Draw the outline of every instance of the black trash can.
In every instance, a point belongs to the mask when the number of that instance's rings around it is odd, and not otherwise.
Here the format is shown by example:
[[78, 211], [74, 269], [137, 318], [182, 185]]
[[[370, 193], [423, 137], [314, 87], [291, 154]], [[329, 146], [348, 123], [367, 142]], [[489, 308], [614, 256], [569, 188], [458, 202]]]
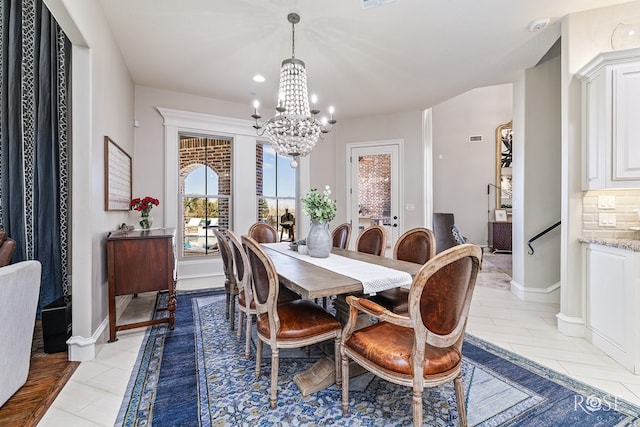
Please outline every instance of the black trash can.
[[42, 326], [44, 346], [45, 353], [54, 353], [67, 351], [67, 346], [66, 341], [70, 338], [72, 331], [72, 323], [71, 296], [66, 296], [58, 299], [45, 306], [42, 310]]

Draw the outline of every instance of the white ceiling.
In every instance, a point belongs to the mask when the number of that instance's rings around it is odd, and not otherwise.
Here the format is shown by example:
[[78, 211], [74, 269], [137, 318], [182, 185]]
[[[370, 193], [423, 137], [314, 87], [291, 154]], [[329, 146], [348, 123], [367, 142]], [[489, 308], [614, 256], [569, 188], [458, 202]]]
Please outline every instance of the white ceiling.
[[[364, 9], [359, 0], [100, 0], [135, 84], [161, 88], [246, 104], [248, 117], [255, 97], [266, 107], [273, 106], [277, 99], [280, 62], [291, 56], [291, 26], [285, 18], [290, 11], [300, 13], [301, 21], [296, 27], [296, 57], [306, 63], [310, 93], [318, 93], [320, 107], [335, 105], [337, 118], [427, 108], [473, 88], [511, 82], [518, 71], [534, 66], [560, 35], [559, 20], [568, 13], [626, 2], [621, 0], [396, 0], [380, 7]], [[528, 32], [531, 20], [544, 17], [551, 18], [551, 24], [539, 32]], [[256, 73], [264, 74], [266, 82], [259, 84], [251, 80]]]

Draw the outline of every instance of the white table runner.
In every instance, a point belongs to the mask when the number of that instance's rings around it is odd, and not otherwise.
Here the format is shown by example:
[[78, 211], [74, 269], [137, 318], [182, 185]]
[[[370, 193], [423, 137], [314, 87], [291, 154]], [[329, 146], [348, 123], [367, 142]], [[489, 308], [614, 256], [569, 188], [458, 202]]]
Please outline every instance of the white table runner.
[[264, 244], [264, 246], [282, 253], [288, 256], [294, 257], [345, 276], [350, 277], [363, 283], [363, 293], [370, 294], [397, 287], [410, 285], [413, 279], [409, 273], [374, 264], [361, 261], [337, 255], [332, 253], [326, 258], [317, 258], [306, 255], [302, 255], [290, 248], [288, 242]]

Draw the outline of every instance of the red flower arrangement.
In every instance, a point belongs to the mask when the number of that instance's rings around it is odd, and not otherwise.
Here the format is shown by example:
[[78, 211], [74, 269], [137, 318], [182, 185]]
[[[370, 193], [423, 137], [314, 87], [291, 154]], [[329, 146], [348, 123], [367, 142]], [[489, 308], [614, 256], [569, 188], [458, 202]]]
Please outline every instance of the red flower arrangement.
[[142, 216], [148, 216], [150, 212], [154, 205], [157, 207], [160, 203], [158, 199], [149, 196], [147, 196], [142, 199], [138, 198], [132, 199], [129, 206], [135, 210], [140, 211]]

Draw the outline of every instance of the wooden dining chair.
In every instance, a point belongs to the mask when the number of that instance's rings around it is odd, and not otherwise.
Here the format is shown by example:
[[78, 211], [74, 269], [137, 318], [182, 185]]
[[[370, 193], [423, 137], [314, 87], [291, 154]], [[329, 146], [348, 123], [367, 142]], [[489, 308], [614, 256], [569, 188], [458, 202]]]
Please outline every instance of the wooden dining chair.
[[[453, 381], [456, 397], [460, 426], [467, 426], [464, 392], [461, 372], [462, 364], [462, 346], [470, 304], [481, 260], [481, 248], [471, 244], [463, 244], [443, 252], [426, 263], [414, 278], [409, 294], [409, 316], [398, 315], [365, 298], [349, 296], [345, 299], [350, 307], [349, 318], [344, 330], [341, 345], [342, 376], [344, 380], [342, 386], [342, 412], [347, 415], [349, 404], [349, 359], [381, 378], [394, 383], [412, 388], [413, 426], [423, 426], [422, 395], [425, 387], [433, 387]], [[354, 331], [359, 311], [378, 319], [378, 323]]]
[[371, 225], [363, 230], [358, 237], [356, 241], [356, 251], [380, 256], [384, 256], [387, 242], [386, 231], [384, 227], [377, 225]]
[[226, 310], [226, 318], [230, 320], [231, 331], [235, 329], [235, 304], [236, 296], [239, 292], [234, 271], [233, 256], [229, 243], [225, 235], [221, 231], [214, 229], [213, 231], [217, 240], [219, 252], [222, 258], [225, 277]]
[[245, 346], [245, 357], [248, 358], [250, 354], [250, 348], [252, 317], [256, 313], [251, 291], [251, 287], [250, 283], [251, 277], [251, 271], [248, 262], [247, 256], [238, 237], [231, 230], [227, 230], [227, 235], [231, 244], [234, 261], [236, 276], [236, 280], [239, 292], [238, 295], [238, 317], [237, 336], [238, 342], [241, 338], [243, 322], [243, 314], [246, 319]]
[[340, 370], [340, 343], [342, 326], [336, 318], [321, 307], [311, 301], [302, 299], [277, 304], [279, 290], [278, 276], [272, 261], [264, 252], [257, 241], [248, 236], [242, 236], [242, 242], [246, 249], [252, 273], [252, 288], [256, 309], [256, 327], [258, 339], [256, 353], [256, 376], [259, 377], [263, 342], [268, 344], [271, 349], [271, 372], [270, 405], [273, 409], [277, 402], [277, 385], [279, 362], [279, 349], [284, 348], [299, 348], [331, 339], [335, 339], [335, 356], [336, 384], [341, 385]]
[[[414, 228], [402, 234], [394, 246], [393, 258], [399, 260], [420, 264], [424, 264], [434, 256], [436, 252], [436, 239], [433, 231], [425, 228]], [[404, 314], [408, 313], [408, 298], [409, 292], [408, 288], [398, 287], [380, 292], [370, 298], [370, 299], [397, 314]]]
[[332, 232], [333, 247], [344, 249], [348, 249], [350, 239], [351, 231], [351, 227], [350, 223], [344, 223], [337, 226]]
[[[252, 294], [251, 285], [251, 271], [247, 255], [239, 238], [231, 230], [227, 230], [227, 234], [233, 254], [237, 285], [239, 290], [238, 297], [238, 315], [237, 336], [238, 342], [241, 338], [243, 326], [243, 316], [246, 320], [245, 345], [245, 357], [249, 357], [250, 351], [252, 316], [256, 314], [256, 309]], [[278, 294], [278, 303], [300, 299], [301, 296], [281, 285]]]
[[278, 236], [277, 231], [274, 227], [269, 224], [261, 222], [256, 222], [249, 228], [248, 235], [259, 243], [274, 243], [278, 242]]

